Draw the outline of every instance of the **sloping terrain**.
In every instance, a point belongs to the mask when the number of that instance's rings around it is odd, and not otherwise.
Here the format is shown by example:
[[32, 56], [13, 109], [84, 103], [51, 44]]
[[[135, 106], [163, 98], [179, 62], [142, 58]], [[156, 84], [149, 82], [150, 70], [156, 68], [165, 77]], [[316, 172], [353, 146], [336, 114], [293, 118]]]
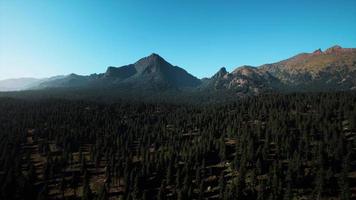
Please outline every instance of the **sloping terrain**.
[[320, 91], [325, 90], [352, 90], [356, 89], [356, 48], [343, 48], [339, 46], [334, 46], [323, 52], [319, 49], [311, 53], [303, 53], [288, 59], [276, 63], [263, 65], [259, 67], [260, 69], [268, 72], [277, 78], [289, 88], [299, 90], [316, 90]]

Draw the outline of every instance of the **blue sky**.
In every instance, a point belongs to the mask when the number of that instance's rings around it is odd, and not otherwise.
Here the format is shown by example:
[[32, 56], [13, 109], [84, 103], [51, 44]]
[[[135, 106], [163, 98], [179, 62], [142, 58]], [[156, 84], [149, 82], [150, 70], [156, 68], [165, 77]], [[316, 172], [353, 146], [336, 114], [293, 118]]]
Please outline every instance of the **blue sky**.
[[196, 1], [176, 0], [125, 1], [57, 0], [33, 1], [0, 0], [0, 79], [19, 77], [44, 77], [70, 73], [87, 74], [104, 72], [107, 66], [119, 66], [131, 63], [154, 52], [159, 54], [172, 64], [180, 66], [199, 78], [212, 76], [223, 65], [230, 71], [241, 65], [257, 65], [279, 61], [301, 52], [310, 52], [319, 48], [324, 49], [336, 44], [346, 47], [356, 47], [356, 0], [271, 0], [267, 1], [245, 0], [208, 0]]

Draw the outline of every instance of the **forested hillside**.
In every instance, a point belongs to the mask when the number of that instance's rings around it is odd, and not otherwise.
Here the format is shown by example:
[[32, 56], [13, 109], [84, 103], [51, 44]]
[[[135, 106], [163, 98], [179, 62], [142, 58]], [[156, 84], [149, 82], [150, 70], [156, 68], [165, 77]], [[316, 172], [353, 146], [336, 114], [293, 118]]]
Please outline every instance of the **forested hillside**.
[[321, 93], [315, 94], [263, 95], [241, 99], [235, 102], [209, 105], [190, 105], [159, 103], [131, 103], [123, 101], [118, 103], [108, 104], [85, 101], [46, 99], [48, 100], [23, 100], [8, 98], [0, 98], [0, 199], [81, 199], [85, 200], [98, 199], [182, 199], [329, 199], [333, 198], [347, 200], [356, 197], [356, 93]]

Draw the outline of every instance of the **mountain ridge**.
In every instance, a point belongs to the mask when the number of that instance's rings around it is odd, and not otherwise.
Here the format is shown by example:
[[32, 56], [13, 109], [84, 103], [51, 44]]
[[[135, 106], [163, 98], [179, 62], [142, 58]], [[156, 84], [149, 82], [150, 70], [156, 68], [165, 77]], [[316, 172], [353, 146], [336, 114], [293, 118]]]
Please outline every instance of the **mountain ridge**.
[[255, 67], [246, 65], [235, 68], [232, 72], [228, 72], [225, 67], [220, 68], [214, 75], [209, 78], [199, 79], [189, 73], [184, 69], [173, 65], [157, 54], [153, 53], [146, 57], [141, 58], [132, 64], [124, 65], [120, 67], [110, 66], [102, 73], [85, 76], [75, 74], [71, 74], [63, 77], [41, 81], [37, 86], [24, 89], [67, 88], [103, 88], [107, 87], [114, 88], [121, 88], [125, 87], [128, 90], [153, 90], [157, 92], [164, 90], [184, 90], [187, 88], [193, 90], [197, 89], [201, 91], [216, 90], [231, 90], [237, 93], [245, 94], [259, 94], [267, 91], [312, 91], [335, 90], [356, 90], [356, 48], [342, 48], [341, 46], [335, 45], [323, 51], [318, 49], [310, 53], [301, 53], [281, 61], [276, 62]]
[[328, 88], [333, 88], [339, 90], [344, 90], [353, 89], [356, 84], [356, 48], [343, 48], [337, 45], [333, 46], [324, 51], [317, 50], [312, 53], [303, 53], [281, 61], [274, 63], [262, 65], [257, 68], [259, 68], [270, 73], [281, 81], [286, 86], [298, 87], [299, 86], [304, 87], [308, 86], [312, 87], [316, 85], [322, 85]]

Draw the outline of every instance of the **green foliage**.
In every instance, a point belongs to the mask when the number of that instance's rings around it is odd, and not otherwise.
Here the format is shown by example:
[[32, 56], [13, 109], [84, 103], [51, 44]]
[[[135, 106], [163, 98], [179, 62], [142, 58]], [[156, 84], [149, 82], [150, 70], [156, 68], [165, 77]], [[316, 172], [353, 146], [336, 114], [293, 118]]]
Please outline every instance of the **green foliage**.
[[[333, 196], [342, 199], [351, 199], [351, 188], [355, 187], [348, 177], [355, 170], [352, 164], [355, 160], [355, 132], [353, 119], [356, 108], [356, 95], [352, 93], [324, 93], [316, 94], [262, 95], [224, 104], [198, 105], [186, 105], [166, 103], [145, 103], [123, 102], [108, 104], [85, 101], [49, 100], [29, 101], [10, 99], [0, 99], [0, 179], [1, 199], [20, 199], [26, 196], [30, 199], [47, 199], [53, 197], [48, 195], [53, 188], [61, 191], [55, 198], [67, 198], [70, 194], [83, 199], [108, 199], [109, 194], [121, 195], [123, 199], [205, 199], [213, 196], [223, 199], [291, 199], [303, 196], [313, 199], [322, 199]], [[38, 167], [33, 158], [37, 156], [43, 158], [43, 171]], [[105, 179], [100, 187], [94, 187], [98, 174]], [[39, 154], [33, 154], [28, 141], [34, 141], [32, 147], [38, 146]], [[116, 189], [120, 192], [108, 194]]]

